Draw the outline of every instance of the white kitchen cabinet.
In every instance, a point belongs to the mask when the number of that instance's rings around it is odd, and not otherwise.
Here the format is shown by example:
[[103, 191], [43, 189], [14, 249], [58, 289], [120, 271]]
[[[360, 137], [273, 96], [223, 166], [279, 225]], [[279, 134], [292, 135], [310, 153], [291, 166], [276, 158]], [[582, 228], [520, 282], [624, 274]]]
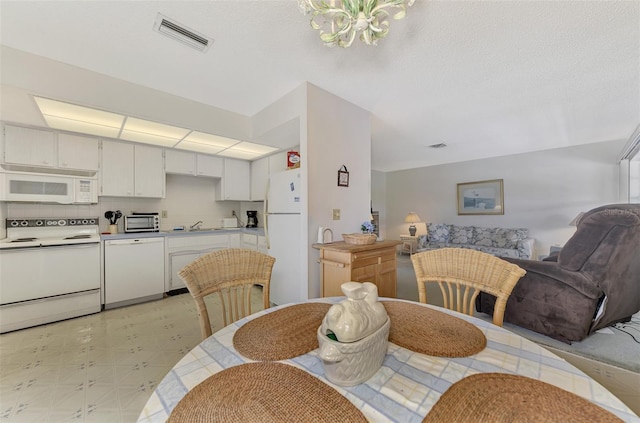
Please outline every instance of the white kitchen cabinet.
[[265, 157], [251, 162], [250, 168], [251, 178], [251, 201], [262, 201], [265, 199], [267, 182], [269, 177], [269, 157]]
[[106, 141], [102, 141], [101, 156], [101, 168], [100, 175], [101, 187], [100, 196], [109, 196], [130, 197], [134, 196], [134, 148], [133, 144]]
[[268, 249], [266, 240], [266, 236], [265, 236], [262, 235], [258, 236], [258, 251], [264, 254], [268, 254]]
[[101, 196], [164, 198], [165, 190], [165, 181], [163, 151], [159, 148], [117, 142], [103, 141], [101, 157]]
[[253, 250], [257, 250], [258, 248], [258, 236], [255, 234], [251, 234], [243, 233], [242, 236], [242, 248], [250, 249]]
[[241, 246], [241, 234], [239, 233], [232, 233], [230, 234], [229, 235], [229, 248], [240, 248]]
[[58, 133], [58, 155], [57, 166], [62, 169], [95, 171], [99, 170], [99, 141], [95, 138]]
[[[288, 170], [287, 165], [287, 151], [283, 151], [272, 155], [268, 157], [269, 159], [269, 175], [287, 170]], [[297, 151], [300, 149], [292, 149]]]
[[172, 149], [165, 149], [165, 171], [169, 174], [196, 175], [196, 153]]
[[56, 132], [9, 125], [4, 125], [4, 132], [5, 149], [4, 154], [4, 162], [8, 164], [13, 164], [40, 167], [51, 168], [56, 167]]
[[265, 254], [268, 254], [268, 251], [266, 243], [266, 237], [263, 235], [251, 234], [243, 233], [241, 239], [241, 247], [258, 251]]
[[139, 238], [109, 240], [105, 241], [104, 252], [104, 274], [105, 308], [111, 308], [149, 300], [162, 298], [165, 286], [165, 245], [164, 237], [143, 237]]
[[216, 200], [221, 201], [227, 200], [238, 201], [250, 201], [250, 162], [242, 160], [224, 159], [224, 170], [223, 175], [216, 187]]
[[135, 197], [165, 198], [165, 192], [166, 180], [165, 176], [163, 150], [159, 148], [140, 145], [134, 145], [134, 175]]
[[187, 265], [199, 257], [211, 251], [227, 248], [231, 247], [229, 234], [209, 235], [192, 234], [181, 236], [170, 236], [166, 237], [166, 249], [167, 255], [165, 273], [165, 291], [169, 291], [186, 287], [182, 279], [178, 276], [178, 272]]
[[208, 177], [221, 178], [223, 173], [223, 159], [219, 157], [171, 149], [165, 149], [165, 167], [166, 173]]
[[196, 167], [198, 176], [203, 176], [221, 178], [223, 175], [224, 162], [222, 158], [218, 157], [200, 154], [197, 154], [196, 159], [197, 165]]

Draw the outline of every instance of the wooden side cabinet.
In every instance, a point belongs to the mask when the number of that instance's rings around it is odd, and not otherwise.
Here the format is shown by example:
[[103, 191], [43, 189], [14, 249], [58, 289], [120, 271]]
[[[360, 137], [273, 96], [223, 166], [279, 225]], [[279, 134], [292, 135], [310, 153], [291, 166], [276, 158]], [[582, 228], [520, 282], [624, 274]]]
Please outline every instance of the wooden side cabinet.
[[370, 245], [353, 245], [342, 242], [338, 242], [327, 244], [313, 244], [313, 247], [320, 250], [320, 259], [322, 290], [322, 297], [343, 296], [341, 289], [342, 283], [350, 281], [363, 282], [372, 282], [378, 287], [378, 296], [396, 298], [397, 274], [396, 248], [400, 241], [381, 241]]

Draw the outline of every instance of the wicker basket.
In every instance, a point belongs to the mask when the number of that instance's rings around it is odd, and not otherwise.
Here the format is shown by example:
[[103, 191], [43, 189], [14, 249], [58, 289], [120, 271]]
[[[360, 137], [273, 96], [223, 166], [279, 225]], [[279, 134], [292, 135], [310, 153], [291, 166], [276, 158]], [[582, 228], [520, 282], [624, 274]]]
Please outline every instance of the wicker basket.
[[376, 243], [377, 236], [374, 234], [365, 234], [353, 233], [351, 234], [342, 234], [343, 239], [347, 244], [358, 245], [367, 245]]

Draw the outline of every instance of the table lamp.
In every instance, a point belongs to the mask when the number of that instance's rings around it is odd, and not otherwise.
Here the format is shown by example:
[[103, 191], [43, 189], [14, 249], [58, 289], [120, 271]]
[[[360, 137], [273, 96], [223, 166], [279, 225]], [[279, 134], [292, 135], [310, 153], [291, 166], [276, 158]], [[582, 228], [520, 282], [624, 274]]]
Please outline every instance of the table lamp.
[[409, 230], [410, 236], [415, 236], [416, 232], [416, 228], [415, 223], [419, 223], [421, 221], [419, 216], [415, 212], [411, 212], [406, 216], [405, 221], [406, 223], [410, 223]]

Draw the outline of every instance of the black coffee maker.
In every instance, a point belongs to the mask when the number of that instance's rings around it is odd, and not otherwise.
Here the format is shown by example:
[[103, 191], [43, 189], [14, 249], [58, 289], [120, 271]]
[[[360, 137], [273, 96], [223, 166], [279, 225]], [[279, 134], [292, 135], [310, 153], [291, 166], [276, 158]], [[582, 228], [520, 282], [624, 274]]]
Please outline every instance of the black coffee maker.
[[246, 210], [247, 216], [247, 223], [246, 227], [249, 228], [254, 228], [258, 227], [257, 211], [253, 210], [248, 210], [247, 212]]

